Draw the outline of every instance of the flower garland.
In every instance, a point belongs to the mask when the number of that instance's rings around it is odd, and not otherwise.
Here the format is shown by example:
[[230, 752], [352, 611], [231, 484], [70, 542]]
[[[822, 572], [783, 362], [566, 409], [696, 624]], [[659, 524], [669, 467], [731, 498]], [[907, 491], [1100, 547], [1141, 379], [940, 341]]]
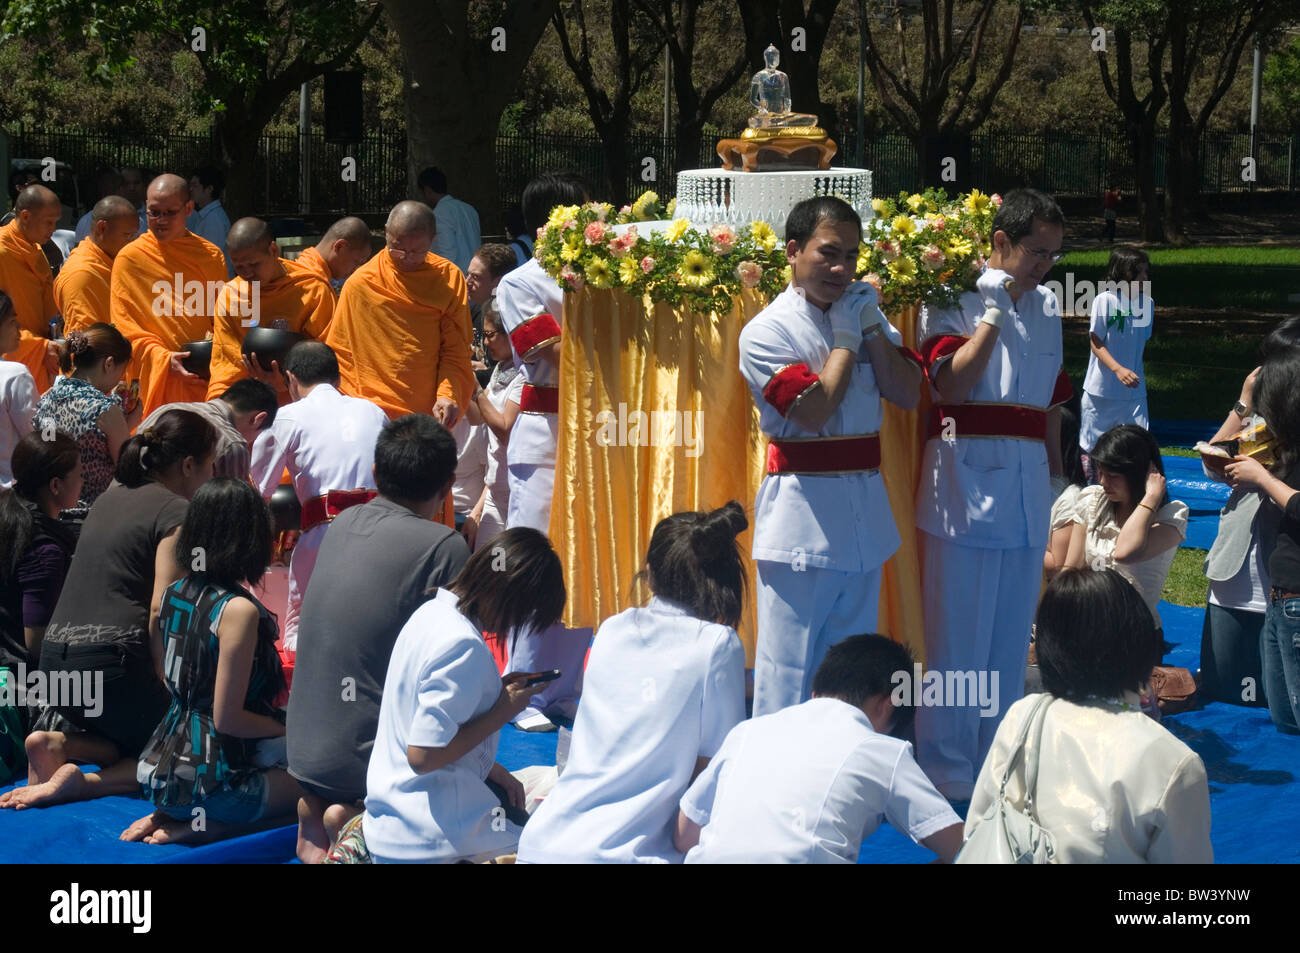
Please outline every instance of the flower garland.
[[[566, 290], [619, 288], [634, 296], [708, 312], [728, 310], [741, 291], [756, 290], [770, 301], [791, 281], [785, 249], [770, 225], [759, 220], [738, 228], [719, 224], [702, 231], [685, 219], [676, 219], [660, 232], [642, 238], [633, 223], [671, 217], [675, 200], [663, 208], [656, 193], [648, 191], [616, 213], [608, 203], [556, 207], [539, 232], [534, 254], [542, 265]], [[940, 189], [916, 194], [900, 193], [897, 199], [873, 199], [876, 218], [866, 224], [855, 275], [876, 287], [886, 312], [922, 303], [940, 307], [952, 306], [973, 284], [987, 257], [993, 217], [1002, 200], [975, 190], [952, 200]], [[630, 224], [620, 236], [612, 224]]]
[[[702, 232], [685, 219], [675, 219], [663, 231], [643, 238], [632, 224], [619, 236], [608, 221], [614, 210], [605, 203], [589, 203], [583, 206], [557, 206], [539, 233], [534, 252], [541, 265], [567, 290], [619, 288], [632, 295], [703, 311], [727, 311], [743, 290], [755, 289], [770, 300], [791, 280], [785, 253], [772, 227], [761, 221], [737, 229], [721, 224]], [[642, 204], [642, 209], [654, 207], [658, 200]]]

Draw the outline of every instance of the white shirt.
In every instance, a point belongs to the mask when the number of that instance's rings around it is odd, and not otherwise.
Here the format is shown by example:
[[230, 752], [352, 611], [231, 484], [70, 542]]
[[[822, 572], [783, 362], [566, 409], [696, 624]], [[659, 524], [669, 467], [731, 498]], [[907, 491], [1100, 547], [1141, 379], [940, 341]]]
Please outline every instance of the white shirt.
[[677, 606], [655, 597], [647, 607], [629, 609], [607, 620], [597, 632], [584, 677], [583, 693], [563, 774], [524, 829], [519, 846], [519, 860], [534, 863], [578, 863], [681, 862], [682, 854], [673, 848], [672, 837], [679, 800], [688, 787], [698, 758], [716, 755], [729, 731], [745, 717], [744, 649], [734, 628], [696, 619]]
[[8, 487], [15, 481], [11, 469], [12, 453], [21, 439], [31, 432], [37, 407], [37, 394], [34, 380], [30, 372], [22, 362], [0, 360], [0, 487]]
[[[487, 461], [484, 477], [484, 481], [497, 505], [498, 511], [504, 514], [509, 496], [507, 445], [503, 445], [492, 428], [484, 426], [487, 432]], [[494, 369], [486, 391], [489, 400], [498, 412], [504, 412], [507, 403], [520, 404], [524, 378], [513, 366], [508, 367], [498, 364]]]
[[[1207, 776], [1201, 759], [1193, 750], [1140, 710], [1136, 692], [1123, 696], [1130, 710], [1102, 702], [1084, 705], [1058, 698], [1048, 707], [1045, 718], [1034, 807], [1040, 823], [1054, 836], [1058, 863], [1212, 863], [1211, 820]], [[965, 836], [996, 801], [1000, 782], [1020, 728], [1039, 697], [1031, 694], [1009, 707], [978, 776], [967, 817]], [[1007, 786], [1008, 801], [1018, 810], [1024, 810], [1024, 773], [1016, 771]], [[1032, 757], [1034, 741], [1031, 737], [1028, 752]]]
[[1053, 502], [1050, 513], [1050, 529], [1054, 532], [1059, 529], [1071, 526], [1073, 524], [1079, 496], [1084, 487], [1074, 484], [1068, 484], [1057, 499]]
[[[1082, 524], [1085, 530], [1085, 565], [1094, 568], [1112, 568], [1121, 574], [1138, 590], [1151, 613], [1156, 627], [1161, 628], [1162, 624], [1157, 605], [1177, 549], [1176, 545], [1140, 562], [1117, 562], [1114, 558], [1114, 550], [1122, 528], [1115, 519], [1113, 505], [1106, 497], [1101, 487], [1094, 484], [1080, 491], [1073, 521]], [[1171, 500], [1160, 508], [1152, 519], [1152, 525], [1167, 525], [1175, 529], [1181, 542], [1186, 536], [1189, 508], [1182, 501]]]
[[815, 698], [801, 704], [739, 724], [727, 738], [720, 752], [690, 787], [680, 804], [683, 813], [702, 828], [698, 845], [687, 854], [686, 863], [856, 863], [862, 842], [885, 820], [917, 842], [961, 821], [916, 764], [909, 743], [875, 732], [863, 710], [834, 698]]
[[444, 195], [433, 208], [436, 221], [436, 233], [431, 248], [433, 253], [453, 262], [463, 273], [467, 273], [469, 264], [475, 253], [482, 244], [479, 215], [472, 206], [449, 195]]
[[[850, 572], [869, 571], [883, 564], [901, 545], [882, 475], [878, 471], [824, 475], [790, 474], [767, 475], [756, 497], [753, 558], [789, 563], [802, 557], [804, 566]], [[865, 344], [860, 349], [845, 396], [817, 435], [810, 434], [785, 417], [763, 395], [775, 374], [794, 364], [804, 363], [812, 374], [819, 374], [833, 349], [829, 315], [803, 297], [793, 286], [789, 286], [745, 326], [740, 336], [740, 369], [760, 410], [760, 427], [765, 435], [776, 438], [873, 434], [880, 430], [882, 410], [880, 393]], [[885, 334], [895, 346], [901, 345], [901, 335], [882, 317]]]
[[1103, 292], [1094, 299], [1091, 312], [1090, 333], [1095, 335], [1118, 363], [1138, 375], [1139, 383], [1134, 389], [1124, 386], [1115, 374], [1103, 365], [1095, 354], [1090, 354], [1084, 385], [1085, 392], [1098, 397], [1136, 401], [1146, 401], [1146, 381], [1143, 366], [1143, 354], [1145, 345], [1152, 335], [1154, 302], [1149, 295], [1130, 300], [1126, 288], [1121, 293]]
[[[507, 335], [542, 311], [551, 314], [558, 325], [562, 326], [563, 290], [543, 269], [539, 262], [534, 259], [503, 276], [495, 291], [498, 312]], [[507, 457], [509, 465], [524, 464], [554, 466], [558, 427], [558, 415], [521, 412], [517, 417], [508, 442]], [[525, 384], [549, 387], [559, 387], [559, 369], [541, 357], [530, 363], [524, 362], [512, 343], [515, 366], [520, 369]]]
[[[87, 211], [78, 221], [75, 230], [74, 237], [71, 243], [73, 248], [88, 236], [93, 224], [92, 218], [93, 206], [91, 211]], [[147, 226], [147, 215], [143, 205], [138, 209], [139, 223], [139, 228], [137, 232], [137, 237], [143, 233]]]
[[376, 489], [373, 471], [375, 443], [388, 418], [383, 410], [368, 400], [343, 395], [329, 384], [323, 383], [314, 386], [305, 397], [279, 409], [272, 426], [259, 434], [252, 451], [250, 475], [264, 497], [269, 498], [280, 483], [284, 470], [288, 468], [299, 501], [304, 502], [333, 490]]
[[440, 588], [434, 599], [418, 608], [397, 637], [387, 670], [376, 737], [368, 768], [363, 832], [368, 850], [377, 862], [452, 862], [462, 859], [484, 859], [514, 850], [520, 829], [505, 819], [503, 809], [484, 781], [493, 764], [499, 735], [495, 732], [450, 766], [418, 776], [407, 760], [407, 745], [443, 749], [455, 738], [462, 725], [492, 709], [502, 690], [501, 678], [492, 655], [477, 628], [456, 609], [457, 597]]
[[487, 433], [489, 429], [486, 424], [470, 425], [467, 415], [461, 414], [451, 432], [457, 444], [457, 464], [454, 476], [453, 493], [454, 512], [467, 515], [477, 503], [482, 493], [487, 462]]
[[[960, 545], [990, 548], [1047, 548], [1051, 494], [1047, 453], [1044, 442], [1010, 438], [962, 437], [958, 426], [953, 440], [930, 439], [925, 447], [917, 496], [917, 528]], [[1014, 312], [1008, 314], [994, 344], [988, 364], [970, 392], [966, 401], [1028, 405], [1048, 410], [1062, 364], [1062, 338], [1060, 312], [1051, 290], [1041, 286], [1022, 295]], [[982, 298], [974, 292], [963, 294], [957, 308], [922, 312], [920, 340], [924, 343], [938, 336], [972, 337], [984, 312]], [[933, 362], [931, 375], [949, 356]]]
[[230, 265], [226, 247], [226, 238], [232, 224], [220, 200], [214, 200], [191, 214], [186, 223], [189, 231], [209, 241], [218, 247], [226, 258], [229, 276], [234, 277], [233, 269]]

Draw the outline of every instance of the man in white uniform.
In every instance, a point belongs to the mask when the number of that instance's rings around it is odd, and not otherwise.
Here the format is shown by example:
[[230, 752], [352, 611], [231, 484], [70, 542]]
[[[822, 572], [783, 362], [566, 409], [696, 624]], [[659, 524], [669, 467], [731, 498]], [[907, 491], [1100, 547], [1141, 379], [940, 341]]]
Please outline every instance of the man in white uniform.
[[906, 409], [917, 405], [922, 376], [917, 361], [905, 356], [899, 335], [880, 310], [871, 285], [852, 283], [861, 235], [861, 220], [849, 205], [838, 198], [814, 198], [795, 205], [786, 222], [787, 256], [793, 271], [791, 285], [746, 326], [740, 337], [740, 367], [760, 410], [760, 427], [769, 439], [766, 476], [756, 498], [753, 556], [756, 563], [758, 632], [755, 667], [754, 716], [769, 714], [808, 699], [812, 675], [829, 648], [844, 637], [876, 628], [882, 567], [900, 544], [880, 469], [881, 396]]
[[482, 243], [479, 215], [472, 206], [449, 195], [446, 176], [439, 168], [431, 167], [420, 172], [417, 181], [422, 200], [434, 210], [436, 221], [436, 233], [430, 249], [434, 254], [453, 262], [463, 273], [467, 273], [472, 258]]
[[964, 294], [957, 308], [926, 313], [919, 336], [938, 398], [923, 459], [917, 503], [917, 527], [924, 532], [923, 594], [927, 667], [944, 672], [972, 672], [998, 682], [997, 714], [985, 718], [974, 699], [965, 707], [923, 707], [917, 717], [918, 762], [942, 793], [953, 800], [967, 800], [1003, 713], [1022, 696], [1031, 625], [1040, 590], [1052, 499], [1050, 477], [1061, 474], [1059, 405], [1070, 397], [1070, 383], [1063, 373], [1060, 309], [1051, 290], [1039, 286], [1059, 254], [1063, 238], [1063, 215], [1052, 197], [1030, 189], [1008, 193], [994, 220], [993, 250], [976, 292]]
[[299, 617], [303, 599], [329, 521], [349, 506], [365, 503], [375, 495], [376, 485], [373, 472], [375, 444], [388, 416], [373, 402], [340, 394], [338, 362], [331, 348], [321, 342], [305, 341], [294, 346], [286, 360], [285, 371], [293, 403], [281, 408], [271, 428], [264, 432], [254, 445], [251, 467], [252, 479], [267, 500], [275, 491], [287, 466], [302, 509], [302, 533], [291, 556], [288, 604], [283, 625], [283, 640], [286, 651], [295, 651]]
[[856, 863], [863, 842], [884, 820], [951, 863], [962, 843], [961, 820], [916, 765], [908, 743], [890, 734], [906, 732], [914, 709], [893, 705], [894, 672], [911, 673], [913, 660], [904, 647], [882, 636], [859, 634], [833, 645], [816, 673], [811, 701], [738, 724], [681, 800], [674, 842], [688, 863]]
[[[558, 426], [560, 340], [563, 300], [561, 289], [535, 259], [503, 276], [496, 290], [497, 309], [513, 350], [514, 362], [524, 379], [519, 412], [506, 446], [510, 493], [506, 528], [530, 527], [547, 534], [549, 528]], [[518, 726], [546, 730], [551, 724], [541, 713], [551, 707], [571, 718], [581, 683], [581, 667], [593, 630], [556, 627], [542, 638], [519, 638], [509, 666], [514, 671], [562, 670], [563, 675], [535, 697], [516, 722]], [[588, 190], [577, 176], [545, 174], [530, 182], [522, 196], [524, 213], [531, 228], [544, 223], [555, 205], [578, 205], [588, 200]]]

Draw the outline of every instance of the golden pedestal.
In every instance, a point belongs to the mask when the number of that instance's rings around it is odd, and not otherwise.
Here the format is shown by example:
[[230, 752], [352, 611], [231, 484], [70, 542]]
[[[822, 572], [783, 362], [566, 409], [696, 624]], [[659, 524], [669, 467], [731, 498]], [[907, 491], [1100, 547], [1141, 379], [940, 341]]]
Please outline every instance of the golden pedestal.
[[837, 153], [837, 144], [821, 129], [814, 127], [791, 127], [784, 129], [760, 130], [749, 129], [738, 139], [724, 139], [719, 141], [716, 148], [725, 170], [732, 171], [738, 169], [747, 172], [828, 170], [831, 158]]

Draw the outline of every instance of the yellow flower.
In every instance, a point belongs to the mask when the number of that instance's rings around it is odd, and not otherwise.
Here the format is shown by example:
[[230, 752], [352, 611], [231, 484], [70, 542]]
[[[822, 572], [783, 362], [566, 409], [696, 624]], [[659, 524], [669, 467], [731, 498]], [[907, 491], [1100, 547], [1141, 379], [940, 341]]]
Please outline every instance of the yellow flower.
[[912, 283], [915, 278], [917, 270], [915, 262], [910, 258], [901, 255], [887, 266], [891, 278], [897, 285], [906, 285]]
[[677, 200], [675, 197], [668, 201], [665, 212], [665, 217], [671, 219], [675, 213], [677, 205]]
[[664, 231], [664, 236], [667, 241], [674, 243], [680, 241], [684, 234], [690, 227], [690, 223], [687, 219], [681, 218], [673, 221]]
[[551, 213], [546, 224], [548, 228], [557, 228], [578, 215], [579, 210], [578, 206], [557, 206]]
[[694, 249], [687, 252], [677, 270], [678, 275], [685, 285], [695, 288], [704, 288], [713, 283], [715, 275], [712, 263], [708, 257], [701, 252]]
[[893, 219], [891, 223], [891, 229], [894, 234], [900, 236], [912, 234], [915, 230], [915, 224], [910, 216], [900, 214]]
[[907, 206], [912, 212], [919, 212], [926, 203], [924, 196], [920, 194], [912, 194], [906, 201]]
[[871, 201], [871, 206], [876, 215], [881, 215], [886, 210], [887, 204], [884, 199], [876, 198]]
[[870, 269], [871, 261], [871, 256], [869, 247], [865, 243], [860, 243], [858, 253], [856, 268], [856, 273], [860, 274]]
[[591, 287], [599, 289], [612, 287], [614, 283], [614, 270], [609, 261], [595, 256], [589, 256], [581, 263], [587, 282]]
[[567, 263], [572, 263], [578, 260], [584, 252], [584, 244], [582, 236], [579, 234], [565, 241], [560, 253], [561, 260]]
[[778, 240], [776, 234], [768, 223], [761, 221], [753, 221], [751, 225], [751, 235], [757, 246], [766, 253], [772, 252], [776, 247]]
[[637, 279], [641, 277], [641, 269], [638, 260], [633, 256], [628, 255], [622, 258], [619, 265], [619, 279], [623, 284], [628, 285], [633, 284]]
[[787, 264], [780, 272], [782, 282], [787, 285], [792, 281], [793, 274], [791, 266]]
[[988, 195], [983, 194], [977, 189], [973, 189], [963, 203], [966, 209], [975, 214], [981, 214], [987, 212], [991, 205], [991, 201]]
[[964, 237], [958, 236], [949, 241], [947, 248], [948, 255], [959, 257], [963, 257], [971, 253], [973, 249], [972, 243]]
[[636, 199], [632, 206], [633, 212], [639, 215], [651, 204], [657, 204], [659, 200], [658, 194], [653, 191], [648, 190]]

